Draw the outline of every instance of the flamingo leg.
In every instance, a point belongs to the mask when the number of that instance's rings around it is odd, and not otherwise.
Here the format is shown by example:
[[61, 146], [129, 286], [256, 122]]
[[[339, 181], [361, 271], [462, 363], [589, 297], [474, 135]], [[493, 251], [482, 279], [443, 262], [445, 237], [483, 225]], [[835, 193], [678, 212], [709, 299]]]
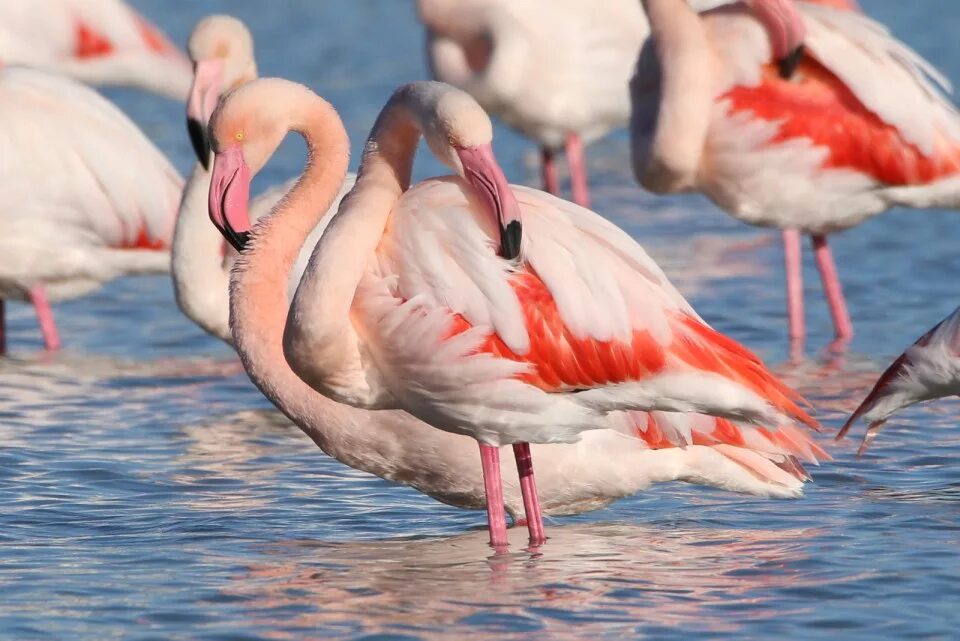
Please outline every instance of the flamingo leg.
[[6, 354], [6, 346], [5, 301], [0, 298], [0, 355]]
[[506, 548], [508, 544], [500, 465], [499, 448], [479, 443], [487, 507], [488, 525], [490, 536], [490, 545], [496, 549]]
[[589, 209], [590, 203], [584, 148], [580, 136], [571, 133], [566, 136], [566, 152], [568, 161], [573, 201], [579, 205]]
[[786, 275], [788, 322], [789, 326], [789, 335], [791, 342], [801, 342], [805, 336], [805, 326], [801, 253], [801, 236], [799, 230], [784, 230], [783, 235]]
[[813, 234], [812, 238], [816, 261], [832, 317], [837, 339], [846, 340], [853, 336], [853, 329], [833, 257], [827, 242], [826, 236]]
[[542, 148], [541, 152], [542, 162], [542, 173], [544, 190], [554, 195], [560, 195], [560, 187], [555, 155], [552, 149]]
[[46, 350], [53, 351], [60, 349], [61, 345], [58, 331], [55, 323], [50, 305], [46, 295], [44, 287], [38, 286], [29, 289], [29, 297], [35, 309], [38, 319]]
[[519, 443], [513, 445], [520, 481], [521, 490], [529, 535], [530, 546], [539, 546], [546, 542], [544, 531], [542, 513], [535, 481], [530, 447], [528, 443]]

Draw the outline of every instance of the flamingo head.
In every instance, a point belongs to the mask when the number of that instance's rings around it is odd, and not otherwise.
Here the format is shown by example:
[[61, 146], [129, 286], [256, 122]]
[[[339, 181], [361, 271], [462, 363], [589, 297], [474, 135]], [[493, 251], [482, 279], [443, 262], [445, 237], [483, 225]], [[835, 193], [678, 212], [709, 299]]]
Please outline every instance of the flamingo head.
[[499, 233], [499, 253], [504, 259], [513, 260], [520, 256], [522, 238], [521, 211], [516, 197], [495, 157], [492, 146], [493, 130], [489, 116], [469, 94], [445, 84], [436, 82], [421, 82], [408, 85], [397, 92], [408, 91], [416, 95], [415, 104], [423, 134], [436, 157], [456, 171], [467, 183], [483, 209], [493, 220]]
[[797, 10], [793, 0], [747, 0], [757, 17], [764, 26], [768, 34], [775, 59], [779, 67], [780, 75], [784, 78], [790, 78], [803, 58], [804, 49], [803, 44], [806, 33], [803, 19]]
[[193, 30], [188, 42], [188, 52], [194, 67], [194, 76], [187, 104], [187, 127], [194, 150], [200, 163], [208, 170], [211, 151], [207, 128], [211, 116], [221, 96], [227, 91], [253, 79], [257, 76], [252, 37], [246, 26], [234, 17], [223, 15], [212, 15], [200, 21]]
[[287, 133], [310, 115], [311, 98], [316, 98], [307, 87], [283, 80], [267, 78], [249, 82], [226, 95], [212, 115], [209, 128], [210, 142], [214, 157], [208, 205], [211, 220], [233, 247], [240, 251], [247, 245], [250, 230], [249, 205], [250, 183], [280, 145]]

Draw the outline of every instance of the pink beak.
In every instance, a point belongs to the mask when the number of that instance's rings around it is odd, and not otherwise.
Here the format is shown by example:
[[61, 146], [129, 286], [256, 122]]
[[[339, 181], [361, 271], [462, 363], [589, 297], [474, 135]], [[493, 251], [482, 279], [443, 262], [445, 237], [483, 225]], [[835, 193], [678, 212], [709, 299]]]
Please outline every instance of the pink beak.
[[250, 222], [248, 209], [250, 185], [252, 177], [251, 172], [243, 157], [242, 146], [235, 145], [215, 155], [209, 195], [209, 213], [211, 220], [229, 243], [238, 251], [242, 251], [249, 240]]
[[222, 61], [214, 59], [196, 62], [194, 76], [187, 104], [187, 127], [193, 147], [199, 161], [205, 169], [209, 169], [209, 157], [211, 152], [207, 127], [211, 116], [217, 105], [220, 96], [223, 66]]
[[749, 0], [749, 4], [768, 33], [775, 59], [780, 67], [781, 76], [788, 78], [792, 75], [802, 58], [803, 48], [803, 42], [806, 35], [805, 26], [802, 18], [796, 8], [793, 0]]
[[480, 199], [484, 207], [495, 220], [499, 234], [499, 253], [504, 259], [513, 260], [520, 256], [521, 249], [522, 231], [520, 206], [495, 158], [491, 144], [486, 144], [468, 148], [456, 149], [457, 153], [463, 167], [464, 177], [473, 189], [474, 194]]

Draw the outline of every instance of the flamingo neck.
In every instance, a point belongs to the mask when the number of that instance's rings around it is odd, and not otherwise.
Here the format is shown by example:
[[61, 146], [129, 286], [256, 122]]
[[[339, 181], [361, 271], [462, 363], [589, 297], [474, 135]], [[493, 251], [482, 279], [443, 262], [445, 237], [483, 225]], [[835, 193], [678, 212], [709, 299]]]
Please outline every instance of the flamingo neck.
[[702, 19], [690, 8], [685, 0], [642, 0], [650, 23], [651, 37], [659, 69], [659, 99], [656, 111], [654, 129], [646, 142], [650, 147], [639, 151], [640, 167], [638, 177], [646, 188], [659, 192], [673, 192], [694, 188], [709, 125], [714, 95], [715, 60]]
[[307, 141], [308, 161], [305, 172], [283, 200], [254, 226], [249, 246], [237, 261], [230, 283], [231, 328], [238, 353], [250, 378], [266, 397], [302, 428], [325, 451], [341, 460], [348, 446], [340, 447], [338, 436], [355, 429], [357, 422], [352, 410], [327, 399], [310, 389], [288, 366], [282, 351], [283, 332], [289, 305], [287, 290], [288, 278], [300, 249], [310, 233], [338, 194], [347, 169], [349, 150], [347, 136], [339, 117], [330, 105], [317, 99], [302, 122], [290, 128], [301, 133]]
[[398, 92], [381, 112], [366, 145], [354, 188], [345, 199], [315, 248], [292, 303], [284, 340], [284, 352], [295, 371], [315, 389], [344, 402], [360, 406], [376, 406], [372, 400], [363, 396], [365, 391], [358, 339], [351, 322], [350, 313], [357, 288], [384, 233], [387, 221], [395, 203], [410, 186], [413, 162], [421, 130], [416, 96]]
[[183, 313], [208, 333], [227, 342], [232, 343], [229, 326], [229, 269], [224, 260], [224, 242], [222, 236], [210, 222], [207, 211], [208, 193], [210, 188], [211, 174], [197, 163], [185, 187], [176, 223], [172, 245], [172, 274], [176, 301]]

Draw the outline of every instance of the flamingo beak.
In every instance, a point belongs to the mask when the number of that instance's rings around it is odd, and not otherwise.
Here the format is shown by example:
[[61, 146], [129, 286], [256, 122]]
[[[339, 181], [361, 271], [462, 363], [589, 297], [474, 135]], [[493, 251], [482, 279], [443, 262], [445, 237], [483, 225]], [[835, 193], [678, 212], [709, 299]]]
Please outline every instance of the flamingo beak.
[[497, 163], [490, 143], [472, 147], [455, 149], [463, 167], [463, 175], [484, 207], [495, 219], [499, 233], [499, 253], [504, 259], [513, 260], [519, 257], [521, 250], [522, 231], [520, 206], [502, 170]]
[[803, 59], [804, 51], [803, 43], [806, 33], [803, 19], [797, 10], [793, 0], [749, 0], [749, 3], [756, 15], [767, 31], [781, 78], [790, 79]]
[[244, 160], [242, 148], [239, 144], [215, 154], [209, 196], [209, 213], [211, 220], [227, 241], [238, 251], [242, 251], [249, 240], [250, 225], [249, 212], [249, 195], [252, 176], [249, 167]]
[[217, 105], [220, 94], [223, 66], [222, 61], [218, 59], [198, 61], [195, 66], [194, 77], [187, 104], [187, 129], [196, 155], [199, 161], [205, 169], [209, 169], [211, 148], [207, 128], [211, 116]]

